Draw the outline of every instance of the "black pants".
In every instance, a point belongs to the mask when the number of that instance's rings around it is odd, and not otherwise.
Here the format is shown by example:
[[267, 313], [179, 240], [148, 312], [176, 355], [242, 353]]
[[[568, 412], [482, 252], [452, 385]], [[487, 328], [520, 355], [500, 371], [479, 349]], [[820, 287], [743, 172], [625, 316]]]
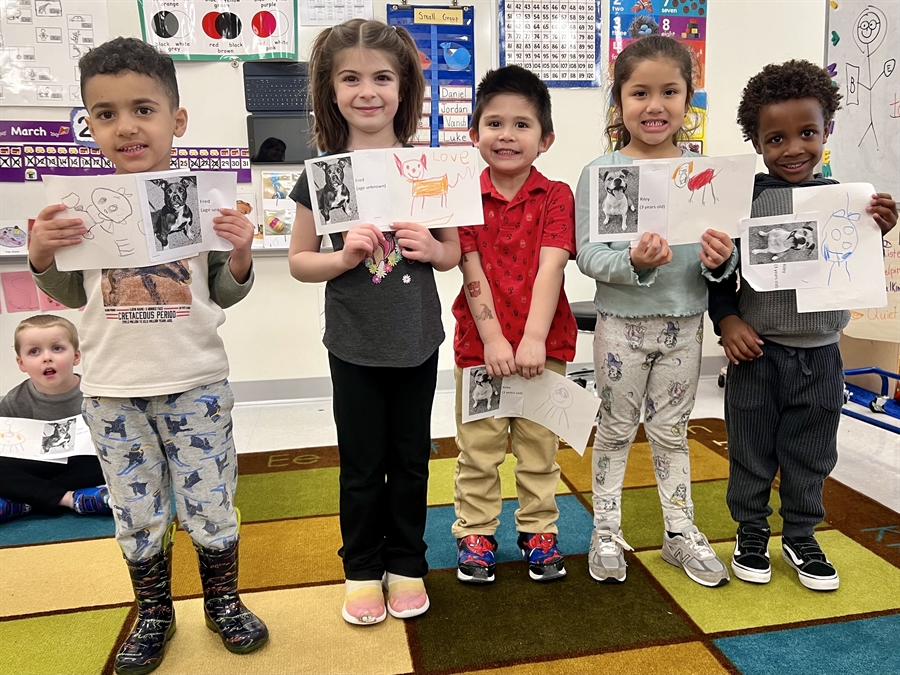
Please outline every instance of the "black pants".
[[69, 458], [67, 464], [61, 464], [29, 460], [0, 457], [0, 497], [16, 502], [28, 504], [38, 513], [52, 513], [58, 508], [60, 500], [66, 492], [77, 489], [93, 487], [105, 484], [99, 461], [96, 456], [77, 456]]
[[339, 553], [343, 559], [345, 577], [350, 580], [380, 580], [385, 571], [409, 577], [423, 577], [427, 571], [424, 536], [427, 506], [428, 465], [431, 448], [430, 421], [436, 385], [438, 355], [436, 350], [422, 365], [410, 368], [383, 368], [352, 365], [329, 353], [340, 461], [340, 522], [343, 545]]
[[765, 527], [772, 510], [769, 506], [771, 487], [777, 471], [781, 471], [779, 490], [782, 504], [780, 514], [784, 520], [783, 534], [788, 537], [810, 536], [825, 514], [822, 499], [824, 481], [837, 462], [836, 436], [843, 402], [843, 379], [842, 362], [837, 344], [811, 349], [794, 349], [768, 342], [762, 346], [763, 356], [752, 361], [729, 365], [726, 382], [725, 409], [730, 465], [727, 501], [733, 519], [741, 524]]

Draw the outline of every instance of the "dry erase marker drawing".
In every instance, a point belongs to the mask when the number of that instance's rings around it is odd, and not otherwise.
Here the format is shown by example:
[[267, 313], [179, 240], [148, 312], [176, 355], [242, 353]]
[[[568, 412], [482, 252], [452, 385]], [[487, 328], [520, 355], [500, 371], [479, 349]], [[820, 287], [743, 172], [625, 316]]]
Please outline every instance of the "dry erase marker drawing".
[[887, 59], [881, 66], [880, 72], [873, 79], [872, 64], [871, 60], [874, 53], [878, 51], [888, 31], [887, 18], [884, 12], [876, 6], [869, 5], [858, 16], [853, 33], [855, 43], [865, 58], [866, 66], [866, 84], [862, 80], [859, 66], [847, 63], [847, 105], [859, 105], [859, 87], [868, 90], [868, 123], [859, 142], [857, 147], [861, 147], [867, 135], [872, 132], [876, 150], [880, 149], [873, 116], [873, 90], [877, 82], [883, 77], [891, 77], [896, 65], [896, 58]]
[[687, 188], [691, 194], [689, 201], [691, 204], [695, 192], [702, 189], [701, 201], [702, 205], [706, 204], [705, 200], [706, 188], [709, 187], [714, 203], [718, 202], [714, 192], [713, 180], [723, 169], [716, 170], [712, 168], [708, 168], [696, 174], [692, 175], [694, 162], [687, 162], [679, 166], [671, 176], [676, 187], [681, 188]]
[[[92, 223], [85, 223], [88, 231], [83, 235], [84, 239], [91, 240], [103, 232], [111, 236], [120, 257], [127, 257], [135, 254], [135, 248], [128, 237], [131, 224], [128, 219], [136, 212], [131, 200], [134, 195], [128, 193], [124, 187], [114, 190], [109, 188], [102, 187], [92, 190], [90, 204], [84, 205], [79, 194], [73, 192], [61, 199], [62, 203], [72, 210], [85, 213]], [[143, 224], [138, 214], [135, 226], [143, 235]]]
[[827, 280], [827, 285], [831, 287], [833, 275], [836, 269], [845, 274], [848, 282], [852, 280], [849, 266], [849, 262], [859, 243], [859, 235], [856, 223], [860, 220], [860, 213], [850, 211], [850, 198], [848, 193], [847, 198], [847, 206], [832, 213], [824, 229], [823, 257], [826, 262], [830, 264]]

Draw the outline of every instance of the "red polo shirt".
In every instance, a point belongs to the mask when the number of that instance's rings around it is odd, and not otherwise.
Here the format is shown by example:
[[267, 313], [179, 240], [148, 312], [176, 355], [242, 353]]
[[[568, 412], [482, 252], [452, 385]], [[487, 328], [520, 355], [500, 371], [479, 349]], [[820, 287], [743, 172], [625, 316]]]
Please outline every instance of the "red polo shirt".
[[[458, 228], [462, 253], [478, 252], [492, 292], [495, 310], [504, 336], [516, 351], [524, 332], [538, 268], [541, 247], [555, 247], [565, 249], [573, 259], [576, 253], [574, 215], [574, 198], [571, 188], [565, 183], [548, 179], [532, 166], [529, 177], [512, 200], [508, 201], [493, 187], [488, 168], [480, 175], [485, 225]], [[473, 318], [463, 288], [453, 304], [452, 310], [457, 322], [454, 341], [455, 360], [459, 367], [484, 364], [484, 347]], [[547, 356], [568, 362], [574, 359], [577, 330], [576, 323], [562, 287], [546, 341]]]

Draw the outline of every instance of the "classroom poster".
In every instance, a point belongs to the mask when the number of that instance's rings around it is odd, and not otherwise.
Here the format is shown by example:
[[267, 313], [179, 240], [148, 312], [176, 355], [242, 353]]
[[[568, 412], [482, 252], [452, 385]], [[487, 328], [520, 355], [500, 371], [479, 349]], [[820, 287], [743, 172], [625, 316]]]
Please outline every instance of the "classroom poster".
[[387, 21], [389, 25], [402, 26], [409, 31], [417, 46], [426, 84], [425, 99], [417, 133], [410, 142], [414, 144], [434, 147], [453, 145], [473, 145], [469, 135], [469, 121], [474, 105], [475, 87], [474, 8], [469, 6], [458, 7], [387, 5]]
[[601, 23], [601, 0], [500, 0], [500, 65], [519, 65], [535, 73], [550, 87], [600, 87], [601, 53], [600, 45]]
[[271, 172], [263, 171], [261, 175], [262, 188], [261, 247], [268, 249], [288, 249], [293, 222], [296, 212], [296, 204], [288, 197], [300, 176], [300, 172], [276, 171]]
[[88, 50], [108, 40], [107, 5], [106, 0], [0, 0], [0, 13], [3, 23], [0, 33], [0, 106], [15, 106], [70, 107], [82, 104], [77, 63]]
[[[843, 182], [864, 181], [872, 183], [877, 191], [890, 193], [896, 201], [900, 193], [900, 75], [896, 71], [900, 38], [900, 4], [893, 0], [842, 0], [829, 4], [825, 64], [843, 97], [842, 106], [835, 115], [823, 162], [823, 173]], [[883, 308], [873, 305], [851, 310], [851, 321], [843, 332], [854, 338], [900, 342], [900, 228], [896, 228], [883, 239], [883, 262], [887, 304]]]
[[372, 0], [299, 0], [299, 26], [327, 26], [336, 25], [354, 18], [370, 19], [374, 17], [374, 12]]
[[143, 40], [177, 60], [224, 60], [297, 59], [297, 0], [222, 0], [214, 3], [201, 0], [137, 0]]

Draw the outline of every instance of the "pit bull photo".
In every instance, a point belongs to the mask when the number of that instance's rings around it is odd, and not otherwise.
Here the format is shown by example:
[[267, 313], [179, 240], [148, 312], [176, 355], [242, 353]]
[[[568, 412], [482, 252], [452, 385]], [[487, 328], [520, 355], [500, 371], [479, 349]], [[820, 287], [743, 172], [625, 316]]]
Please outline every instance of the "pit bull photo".
[[634, 172], [627, 169], [615, 169], [602, 172], [600, 177], [603, 199], [601, 207], [604, 214], [604, 218], [600, 228], [609, 231], [606, 227], [612, 217], [620, 217], [621, 231], [628, 231], [627, 216], [629, 212], [635, 213], [635, 207], [631, 197], [628, 193], [629, 181]]
[[[790, 251], [813, 252], [816, 248], [816, 233], [813, 227], [805, 223], [800, 226], [789, 230], [781, 227], [773, 227], [769, 229], [758, 228], [754, 233], [765, 241], [765, 248], [752, 248], [751, 253], [755, 256], [761, 256], [765, 258], [764, 262], [773, 262], [782, 258]], [[811, 259], [808, 254], [798, 257], [793, 260], [804, 260]]]
[[321, 187], [317, 186], [318, 205], [323, 221], [326, 225], [330, 223], [332, 210], [340, 208], [347, 216], [346, 220], [354, 219], [352, 212], [350, 191], [345, 184], [345, 170], [351, 167], [351, 162], [349, 158], [342, 158], [333, 163], [319, 164], [325, 176], [325, 184]]
[[[193, 187], [196, 196], [196, 176], [184, 176], [179, 178], [169, 179], [152, 179], [148, 181], [162, 190], [164, 202], [162, 208], [156, 211], [151, 211], [151, 218], [154, 235], [164, 249], [168, 246], [170, 237], [179, 232], [183, 233], [189, 245], [195, 243], [193, 227], [195, 214], [188, 202], [197, 200], [189, 200], [188, 193], [188, 188]], [[195, 216], [199, 218], [199, 208]]]

